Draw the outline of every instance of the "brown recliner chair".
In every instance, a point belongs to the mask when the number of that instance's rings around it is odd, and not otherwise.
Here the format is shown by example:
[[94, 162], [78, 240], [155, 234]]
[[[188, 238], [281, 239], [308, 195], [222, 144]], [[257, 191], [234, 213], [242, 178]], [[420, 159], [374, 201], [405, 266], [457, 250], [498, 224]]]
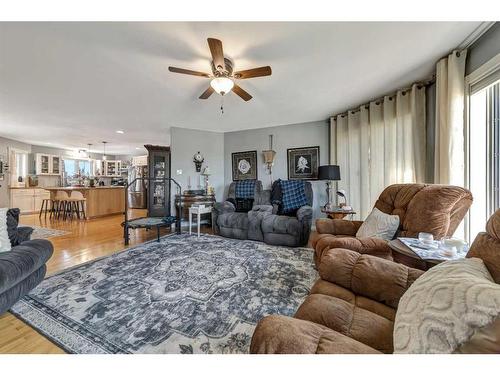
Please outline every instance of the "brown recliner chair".
[[[400, 298], [410, 286], [424, 272], [391, 261], [345, 249], [328, 249], [322, 257], [319, 268], [320, 279], [313, 286], [310, 293], [293, 318], [274, 315], [266, 317], [259, 322], [253, 334], [250, 351], [254, 353], [293, 354], [336, 353], [393, 353], [393, 333], [395, 316]], [[466, 256], [482, 259], [494, 282], [500, 285], [500, 209], [489, 219], [486, 229], [488, 233], [479, 233]], [[498, 323], [479, 330], [461, 347], [456, 351], [461, 353], [500, 352], [500, 318], [496, 318]]]
[[[396, 237], [417, 237], [419, 232], [433, 233], [435, 239], [453, 235], [472, 203], [472, 194], [466, 189], [455, 186], [431, 184], [395, 184], [387, 187], [381, 194], [374, 206], [386, 214], [399, 215], [400, 219], [400, 225]], [[390, 260], [394, 258], [392, 252], [386, 241], [378, 238], [355, 238], [356, 234], [363, 221], [354, 221], [334, 219], [316, 219], [316, 233], [311, 240], [312, 245], [315, 250], [314, 258], [317, 267], [324, 251], [331, 248], [344, 248]], [[413, 263], [408, 263], [408, 259], [399, 258], [395, 261], [413, 266], [418, 266]]]

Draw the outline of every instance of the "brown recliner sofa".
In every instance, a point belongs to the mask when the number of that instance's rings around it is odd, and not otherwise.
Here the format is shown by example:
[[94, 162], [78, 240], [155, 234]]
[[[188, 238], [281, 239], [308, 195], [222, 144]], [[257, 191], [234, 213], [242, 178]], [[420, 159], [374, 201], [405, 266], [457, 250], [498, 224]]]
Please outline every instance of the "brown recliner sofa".
[[[457, 186], [430, 184], [395, 184], [387, 187], [380, 195], [374, 206], [386, 214], [399, 215], [400, 223], [396, 237], [417, 237], [419, 232], [432, 233], [436, 239], [453, 235], [472, 203], [472, 194], [466, 189]], [[316, 232], [311, 239], [312, 246], [315, 250], [314, 259], [317, 267], [324, 251], [333, 248], [344, 248], [390, 260], [394, 260], [415, 267], [420, 267], [409, 259], [393, 254], [386, 241], [378, 238], [356, 238], [356, 234], [363, 221], [354, 221], [334, 219], [316, 219]], [[393, 258], [399, 256], [398, 260]]]
[[[294, 317], [269, 316], [261, 320], [257, 326], [253, 335], [250, 349], [251, 353], [305, 353], [310, 354], [319, 353], [393, 353], [393, 332], [395, 316], [400, 298], [410, 286], [424, 272], [391, 261], [345, 249], [328, 249], [322, 257], [319, 268], [320, 279], [313, 286], [310, 294], [299, 308]], [[478, 234], [467, 255], [468, 258], [481, 258], [495, 283], [500, 284], [500, 209], [489, 220], [486, 228], [487, 232]], [[487, 328], [493, 332], [477, 331], [460, 350], [461, 353], [500, 352], [500, 323]]]

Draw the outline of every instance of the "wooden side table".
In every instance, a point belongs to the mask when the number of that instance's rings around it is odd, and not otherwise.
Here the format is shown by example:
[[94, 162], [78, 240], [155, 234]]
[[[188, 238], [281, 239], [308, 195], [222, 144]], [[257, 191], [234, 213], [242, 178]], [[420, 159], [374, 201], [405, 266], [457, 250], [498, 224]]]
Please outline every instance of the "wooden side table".
[[356, 212], [352, 210], [346, 211], [348, 210], [337, 209], [331, 210], [327, 210], [323, 207], [322, 209], [321, 207], [321, 212], [326, 214], [328, 218], [333, 219], [343, 219], [347, 216], [356, 214]]
[[[434, 266], [449, 259], [423, 259], [410, 248], [398, 239], [395, 239], [388, 242], [388, 246], [393, 250], [393, 257], [395, 262], [404, 264], [411, 267], [423, 270], [427, 270]], [[466, 253], [463, 253], [464, 258]]]
[[[216, 201], [215, 195], [211, 195], [192, 193], [184, 192], [182, 195], [182, 217], [184, 220], [188, 220], [190, 215], [189, 210], [191, 206], [204, 205], [207, 207], [213, 207]], [[180, 204], [181, 200], [179, 195], [175, 195], [175, 204], [178, 218], [180, 216], [179, 209]], [[211, 218], [209, 220], [211, 223]]]
[[211, 213], [212, 211], [212, 207], [208, 206], [203, 207], [195, 206], [191, 206], [189, 209], [189, 234], [193, 233], [192, 232], [192, 216], [195, 215], [197, 216], [197, 236], [200, 237], [200, 228], [201, 216], [202, 214]]

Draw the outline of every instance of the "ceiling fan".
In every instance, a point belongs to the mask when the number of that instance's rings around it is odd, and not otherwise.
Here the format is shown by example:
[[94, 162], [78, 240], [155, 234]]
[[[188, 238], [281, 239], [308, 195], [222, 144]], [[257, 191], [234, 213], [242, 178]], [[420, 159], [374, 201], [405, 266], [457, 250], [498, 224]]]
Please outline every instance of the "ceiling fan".
[[173, 67], [169, 67], [170, 72], [192, 75], [211, 79], [209, 87], [200, 95], [199, 99], [208, 99], [214, 91], [223, 96], [232, 90], [236, 94], [246, 101], [252, 99], [251, 95], [234, 82], [235, 79], [246, 79], [272, 75], [271, 66], [267, 66], [234, 72], [233, 71], [233, 62], [227, 58], [224, 57], [222, 43], [219, 39], [207, 38], [208, 43], [212, 57], [212, 74], [205, 73], [191, 70]]

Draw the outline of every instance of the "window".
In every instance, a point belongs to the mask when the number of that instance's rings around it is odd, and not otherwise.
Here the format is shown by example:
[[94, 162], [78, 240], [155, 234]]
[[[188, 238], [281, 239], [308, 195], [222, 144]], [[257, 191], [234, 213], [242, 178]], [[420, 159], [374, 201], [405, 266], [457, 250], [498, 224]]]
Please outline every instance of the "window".
[[474, 200], [469, 213], [468, 222], [468, 240], [472, 241], [478, 233], [484, 231], [487, 219], [500, 207], [500, 84], [500, 59], [494, 67], [490, 62], [488, 74], [477, 72], [472, 73], [467, 88], [469, 92], [468, 111], [468, 140], [467, 144], [468, 162], [468, 184]]
[[15, 172], [17, 177], [22, 177], [23, 179], [27, 176], [28, 172], [28, 154], [26, 153], [20, 153], [16, 152], [15, 154], [16, 162], [15, 164], [16, 170]]
[[64, 171], [67, 177], [86, 176], [88, 177], [92, 175], [91, 164], [90, 160], [80, 159], [64, 159], [63, 163], [64, 165]]

